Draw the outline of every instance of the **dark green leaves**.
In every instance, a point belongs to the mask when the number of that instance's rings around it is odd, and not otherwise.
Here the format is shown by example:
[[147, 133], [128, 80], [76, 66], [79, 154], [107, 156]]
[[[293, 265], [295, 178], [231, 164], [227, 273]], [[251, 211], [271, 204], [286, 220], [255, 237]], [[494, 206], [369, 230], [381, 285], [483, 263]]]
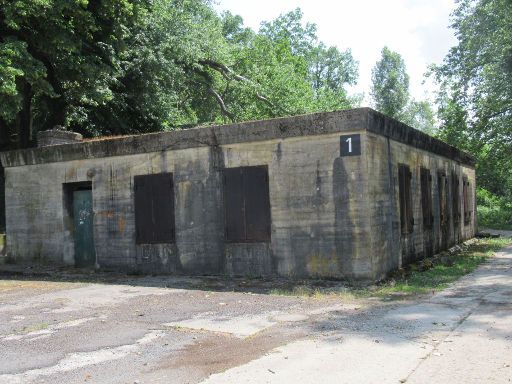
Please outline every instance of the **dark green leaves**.
[[462, 0], [453, 15], [453, 24], [458, 40], [457, 46], [451, 49], [441, 66], [435, 67], [433, 71], [442, 89], [439, 97], [440, 115], [442, 122], [441, 134], [448, 139], [454, 139], [459, 145], [477, 156], [477, 171], [479, 183], [493, 193], [512, 197], [512, 112], [512, 2], [508, 0]]
[[374, 100], [376, 109], [387, 115], [398, 119], [402, 119], [409, 99], [409, 77], [406, 71], [405, 64], [401, 56], [396, 52], [391, 51], [387, 47], [383, 47], [381, 60], [377, 62], [372, 72], [372, 96]]
[[244, 26], [242, 18], [228, 13], [218, 16], [208, 0], [0, 0], [0, 127], [9, 132], [10, 146], [27, 146], [36, 131], [60, 125], [88, 136], [124, 134], [164, 130], [199, 124], [248, 120], [343, 108], [353, 104], [344, 87], [356, 83], [357, 65], [349, 50], [343, 52], [318, 42], [315, 24], [304, 23], [299, 9], [264, 24], [258, 33]]

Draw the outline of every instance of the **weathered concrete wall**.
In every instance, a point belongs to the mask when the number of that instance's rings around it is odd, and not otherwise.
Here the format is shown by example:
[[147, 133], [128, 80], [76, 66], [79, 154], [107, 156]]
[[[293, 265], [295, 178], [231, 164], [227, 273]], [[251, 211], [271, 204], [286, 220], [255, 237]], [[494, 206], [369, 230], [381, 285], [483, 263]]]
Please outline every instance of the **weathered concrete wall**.
[[[469, 156], [443, 143], [368, 109], [356, 110], [149, 135], [4, 153], [0, 155], [6, 167], [7, 229], [7, 251], [12, 258], [52, 263], [74, 264], [73, 228], [65, 201], [64, 184], [90, 182], [92, 186], [97, 267], [163, 273], [254, 275], [273, 275], [300, 277], [326, 277], [371, 280], [380, 279], [389, 271], [428, 253], [426, 245], [428, 238], [434, 251], [474, 235], [474, 216], [469, 227], [463, 222], [454, 231], [452, 221], [447, 241], [443, 243], [438, 232], [438, 215], [431, 234], [422, 229], [419, 177], [420, 165], [432, 169], [433, 210], [436, 218], [436, 171], [443, 168], [449, 176], [452, 171], [469, 178], [474, 196], [474, 167]], [[224, 168], [268, 165], [271, 214], [271, 241], [267, 243], [225, 243], [222, 172]], [[133, 176], [172, 171], [174, 179], [176, 242], [172, 244], [135, 244], [135, 228]], [[400, 234], [397, 167], [399, 163], [408, 164], [413, 172], [414, 232], [406, 237]], [[340, 134], [361, 134], [361, 155], [340, 157]]]
[[[63, 183], [92, 181], [94, 218], [94, 234], [98, 266], [105, 268], [139, 269], [145, 271], [173, 272], [178, 271], [188, 272], [219, 273], [222, 269], [220, 246], [223, 234], [223, 228], [218, 220], [221, 207], [218, 179], [218, 172], [214, 171], [209, 148], [194, 148], [177, 151], [82, 161], [75, 161], [11, 168], [7, 169], [8, 189], [8, 237], [9, 253], [18, 259], [74, 264], [74, 246], [72, 229], [67, 223], [64, 207]], [[135, 245], [135, 230], [133, 188], [133, 175], [173, 171], [175, 183], [176, 217], [176, 245]]]
[[[364, 156], [339, 158], [339, 134], [225, 145], [219, 148], [205, 147], [163, 152], [8, 168], [9, 192], [8, 222], [10, 251], [17, 259], [74, 264], [74, 246], [72, 229], [63, 206], [63, 184], [91, 181], [93, 190], [94, 232], [98, 267], [134, 269], [149, 272], [219, 273], [265, 275], [343, 277], [347, 275], [371, 273], [370, 250], [364, 240], [370, 236], [367, 230], [367, 202], [362, 198], [366, 179]], [[223, 168], [257, 165], [268, 164], [272, 225], [271, 244], [224, 244], [224, 227], [221, 174]], [[173, 172], [175, 183], [176, 244], [136, 245], [133, 190], [133, 175]]]
[[[332, 134], [280, 140], [235, 144], [222, 146], [225, 168], [268, 164], [272, 229], [270, 246], [260, 245], [230, 244], [227, 260], [227, 271], [251, 271], [256, 274], [271, 271], [284, 276], [335, 277], [339, 278], [372, 272], [368, 258], [370, 251], [363, 240], [369, 236], [366, 220], [368, 213], [363, 191], [366, 181], [365, 156], [340, 158], [340, 134]], [[251, 260], [251, 268], [241, 267]]]
[[[375, 279], [381, 278], [389, 271], [438, 252], [474, 236], [476, 230], [474, 198], [475, 194], [475, 169], [444, 157], [422, 150], [414, 149], [409, 146], [379, 135], [369, 133], [367, 137], [368, 169], [368, 193], [371, 202], [370, 215], [375, 274]], [[398, 165], [401, 163], [409, 166], [412, 173], [411, 190], [413, 206], [414, 225], [412, 234], [401, 234], [398, 175]], [[432, 178], [432, 210], [434, 221], [431, 229], [424, 227], [421, 200], [420, 167], [429, 168]], [[448, 221], [444, 242], [440, 221], [438, 186], [437, 173], [443, 171], [448, 177], [447, 209]], [[470, 222], [466, 224], [463, 215], [463, 193], [462, 182], [464, 175], [470, 183], [473, 208]], [[452, 214], [452, 189], [451, 178], [453, 173], [459, 178], [459, 201], [461, 217], [457, 225]]]

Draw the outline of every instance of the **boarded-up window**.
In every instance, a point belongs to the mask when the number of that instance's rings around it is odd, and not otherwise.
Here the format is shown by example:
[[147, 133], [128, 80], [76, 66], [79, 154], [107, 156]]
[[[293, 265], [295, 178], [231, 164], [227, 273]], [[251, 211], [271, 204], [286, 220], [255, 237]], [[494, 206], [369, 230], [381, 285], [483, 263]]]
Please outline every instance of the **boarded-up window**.
[[135, 202], [136, 240], [137, 244], [164, 243], [173, 243], [175, 239], [174, 195], [172, 173], [162, 173], [156, 174], [134, 176]]
[[466, 177], [464, 177], [463, 180], [463, 194], [464, 216], [464, 221], [465, 225], [469, 224], [471, 220], [472, 211], [471, 206], [472, 208], [471, 197], [471, 192], [470, 183]]
[[400, 210], [401, 232], [404, 234], [412, 233], [414, 224], [412, 204], [411, 185], [412, 175], [408, 166], [403, 164], [399, 164], [399, 188]]
[[225, 227], [226, 239], [229, 242], [269, 242], [271, 233], [270, 229], [271, 223], [269, 194], [268, 171], [266, 166], [230, 168], [224, 170]]
[[460, 198], [459, 179], [458, 175], [454, 172], [453, 174], [452, 172], [452, 215], [454, 224], [457, 225], [460, 221], [460, 215], [461, 217], [460, 208]]
[[423, 217], [423, 226], [428, 229], [432, 227], [433, 223], [432, 206], [432, 177], [429, 169], [424, 168], [420, 168], [421, 192], [422, 213]]
[[446, 225], [448, 221], [447, 212], [447, 178], [445, 172], [438, 172], [438, 189], [439, 209], [440, 225], [442, 226]]

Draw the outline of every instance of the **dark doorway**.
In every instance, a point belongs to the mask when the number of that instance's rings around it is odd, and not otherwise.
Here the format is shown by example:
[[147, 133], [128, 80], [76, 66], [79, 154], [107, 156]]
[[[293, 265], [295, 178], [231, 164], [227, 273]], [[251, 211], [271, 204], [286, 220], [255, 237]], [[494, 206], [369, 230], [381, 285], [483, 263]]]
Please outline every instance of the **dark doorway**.
[[90, 182], [85, 183], [72, 183], [64, 185], [65, 199], [65, 203], [69, 218], [68, 223], [72, 228], [73, 236], [74, 240], [75, 266], [80, 267], [90, 267], [95, 265], [96, 259], [94, 240], [94, 231], [93, 224], [94, 218], [92, 192], [92, 186]]

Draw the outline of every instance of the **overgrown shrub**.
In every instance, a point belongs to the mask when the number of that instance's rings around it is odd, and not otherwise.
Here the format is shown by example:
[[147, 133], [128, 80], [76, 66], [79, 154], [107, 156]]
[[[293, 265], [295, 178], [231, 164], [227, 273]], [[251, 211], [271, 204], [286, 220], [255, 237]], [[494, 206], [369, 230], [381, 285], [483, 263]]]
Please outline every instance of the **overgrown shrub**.
[[512, 230], [512, 202], [505, 198], [497, 196], [483, 188], [477, 188], [477, 214], [478, 226], [481, 228], [506, 229]]

